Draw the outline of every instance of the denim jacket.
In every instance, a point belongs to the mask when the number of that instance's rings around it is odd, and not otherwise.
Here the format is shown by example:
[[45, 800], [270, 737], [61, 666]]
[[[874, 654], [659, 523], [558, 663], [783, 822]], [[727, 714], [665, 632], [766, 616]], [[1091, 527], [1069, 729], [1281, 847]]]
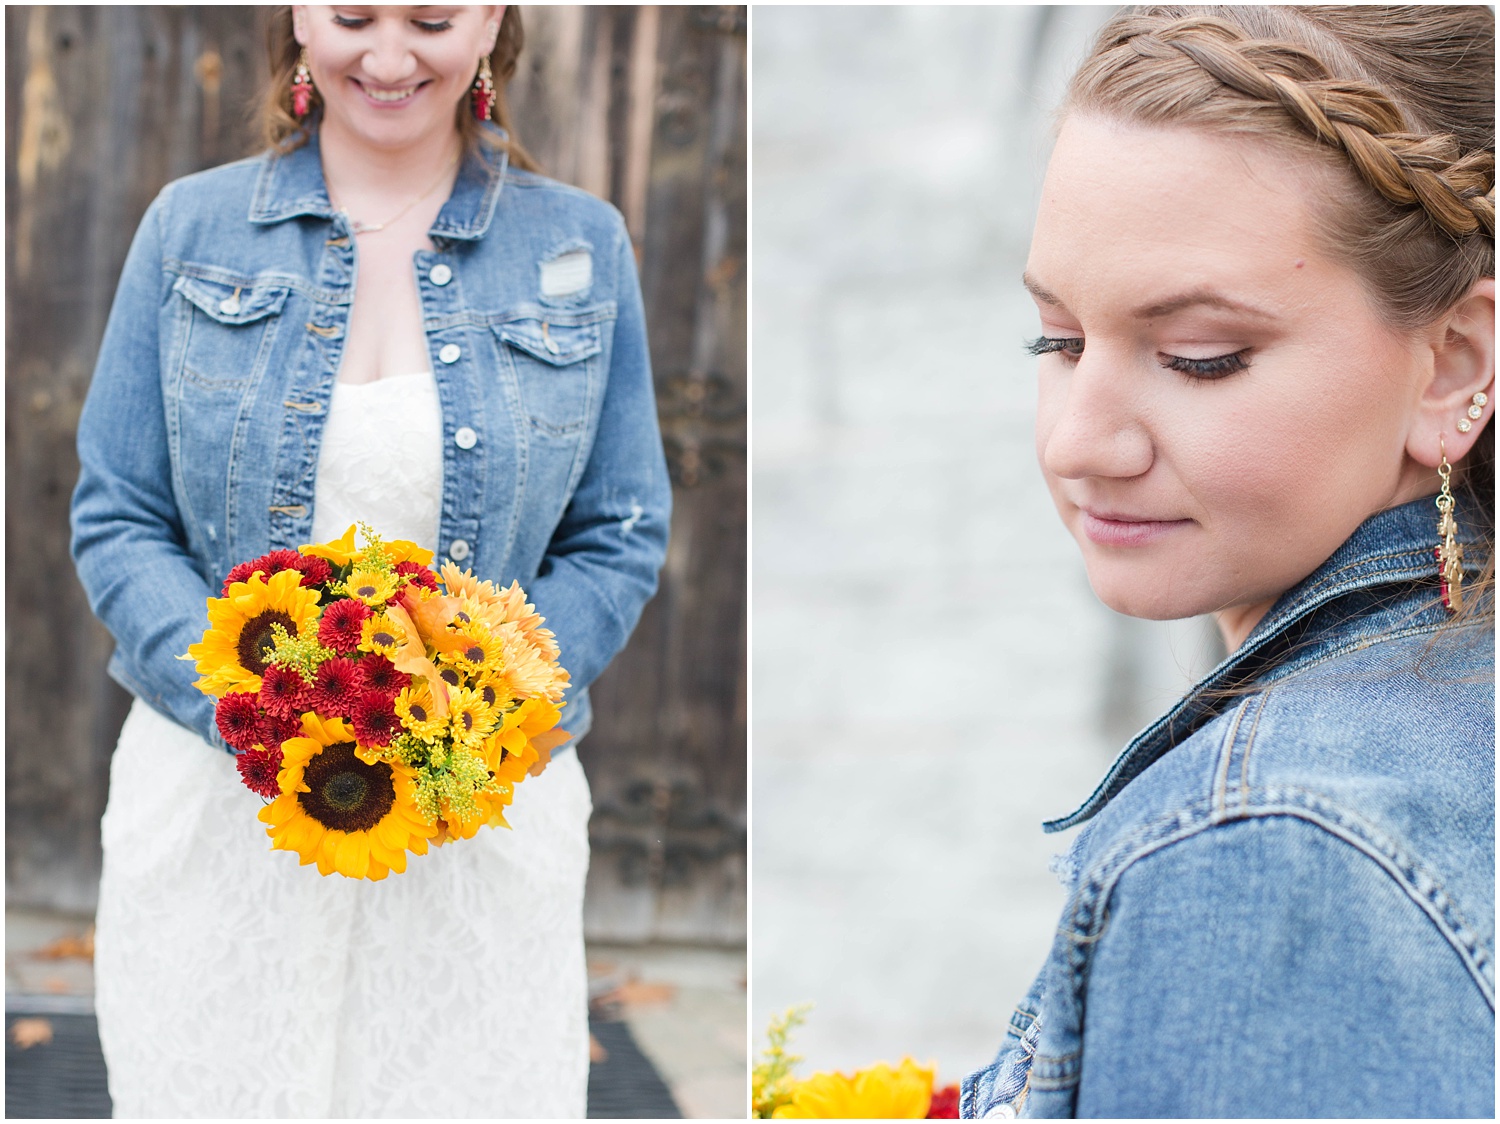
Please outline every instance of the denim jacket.
[[1239, 649], [1126, 748], [1079, 811], [1044, 826], [1057, 831], [1087, 821], [1062, 863], [1070, 892], [1047, 963], [1016, 1011], [994, 1063], [962, 1082], [962, 1116], [1269, 1117], [1494, 1117], [1494, 635], [1491, 623], [1449, 625], [1436, 597], [1436, 512], [1430, 496], [1369, 518], [1316, 572], [1280, 598]]
[[[263, 154], [167, 184], [146, 213], [127, 257], [77, 432], [81, 472], [72, 505], [73, 555], [92, 608], [116, 639], [109, 672], [132, 693], [219, 746], [211, 700], [193, 688], [193, 664], [176, 660], [207, 628], [206, 604], [234, 563], [310, 541], [320, 438], [343, 349], [355, 285], [357, 248], [347, 216], [329, 203], [315, 132], [312, 141], [287, 155]], [[442, 415], [443, 475], [438, 553], [487, 580], [520, 582], [556, 634], [572, 683], [562, 725], [577, 737], [590, 727], [587, 686], [623, 646], [655, 587], [667, 540], [671, 495], [655, 410], [640, 292], [630, 240], [617, 210], [579, 190], [510, 167], [502, 152], [468, 157], [413, 266]]]

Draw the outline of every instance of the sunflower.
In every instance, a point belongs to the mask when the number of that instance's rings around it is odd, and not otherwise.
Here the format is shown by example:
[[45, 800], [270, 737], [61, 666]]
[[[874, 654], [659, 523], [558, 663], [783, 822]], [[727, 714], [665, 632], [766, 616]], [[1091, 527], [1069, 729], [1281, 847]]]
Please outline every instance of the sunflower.
[[332, 565], [340, 567], [363, 557], [363, 551], [355, 547], [356, 525], [351, 524], [343, 536], [335, 540], [320, 544], [308, 544], [300, 547], [300, 552], [305, 555], [327, 559]]
[[227, 597], [208, 599], [209, 628], [201, 642], [188, 648], [201, 678], [194, 684], [198, 689], [217, 698], [230, 691], [258, 692], [275, 641], [273, 626], [279, 624], [293, 637], [316, 635], [318, 619], [318, 591], [300, 586], [302, 574], [290, 568], [265, 578], [256, 573], [244, 582], [230, 585]]
[[303, 865], [316, 862], [321, 875], [337, 872], [351, 878], [383, 879], [390, 871], [404, 872], [407, 850], [423, 855], [437, 828], [425, 822], [413, 803], [414, 773], [400, 762], [366, 762], [356, 755], [354, 734], [348, 722], [308, 713], [302, 720], [303, 736], [289, 739], [282, 744], [283, 762], [278, 778], [280, 794], [259, 813], [275, 848], [297, 852]]
[[818, 1073], [792, 1086], [790, 1102], [775, 1109], [774, 1118], [925, 1118], [930, 1108], [934, 1070], [918, 1066], [911, 1058], [905, 1058], [897, 1069], [881, 1063], [849, 1076], [839, 1073]]

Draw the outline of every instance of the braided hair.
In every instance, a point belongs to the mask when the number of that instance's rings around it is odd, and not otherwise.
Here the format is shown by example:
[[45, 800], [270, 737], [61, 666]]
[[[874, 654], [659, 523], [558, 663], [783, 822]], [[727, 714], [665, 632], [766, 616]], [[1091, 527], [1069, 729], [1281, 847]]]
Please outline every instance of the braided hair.
[[[1151, 125], [1193, 127], [1254, 138], [1304, 154], [1324, 173], [1313, 205], [1325, 251], [1360, 276], [1382, 318], [1396, 330], [1415, 330], [1435, 323], [1485, 277], [1494, 277], [1495, 17], [1491, 6], [1421, 5], [1397, 6], [1146, 6], [1126, 9], [1107, 23], [1071, 82], [1061, 113], [1083, 112]], [[1488, 423], [1461, 466], [1468, 511], [1483, 522], [1486, 540], [1494, 539], [1494, 426]], [[1485, 577], [1494, 574], [1492, 549]]]

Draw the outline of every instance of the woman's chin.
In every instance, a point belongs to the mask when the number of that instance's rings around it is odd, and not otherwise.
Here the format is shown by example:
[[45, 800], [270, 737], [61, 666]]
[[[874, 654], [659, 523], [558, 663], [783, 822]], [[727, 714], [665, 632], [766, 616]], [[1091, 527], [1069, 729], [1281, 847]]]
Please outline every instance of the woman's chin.
[[1200, 591], [1180, 588], [1170, 574], [1143, 572], [1121, 573], [1119, 566], [1089, 565], [1087, 569], [1091, 587], [1100, 601], [1115, 612], [1132, 617], [1151, 620], [1173, 620], [1195, 616], [1211, 610], [1211, 604], [1203, 598]]

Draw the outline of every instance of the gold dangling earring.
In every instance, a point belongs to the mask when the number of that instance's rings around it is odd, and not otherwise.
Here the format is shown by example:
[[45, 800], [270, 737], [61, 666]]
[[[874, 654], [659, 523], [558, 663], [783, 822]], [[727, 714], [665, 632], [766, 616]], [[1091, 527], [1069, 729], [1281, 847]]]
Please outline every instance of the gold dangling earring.
[[1441, 489], [1435, 503], [1441, 515], [1437, 528], [1440, 543], [1433, 552], [1438, 563], [1442, 602], [1449, 611], [1455, 614], [1462, 610], [1463, 546], [1457, 540], [1457, 526], [1454, 516], [1455, 501], [1450, 489], [1451, 466], [1446, 458], [1443, 439], [1440, 434], [1440, 463], [1438, 467]]

